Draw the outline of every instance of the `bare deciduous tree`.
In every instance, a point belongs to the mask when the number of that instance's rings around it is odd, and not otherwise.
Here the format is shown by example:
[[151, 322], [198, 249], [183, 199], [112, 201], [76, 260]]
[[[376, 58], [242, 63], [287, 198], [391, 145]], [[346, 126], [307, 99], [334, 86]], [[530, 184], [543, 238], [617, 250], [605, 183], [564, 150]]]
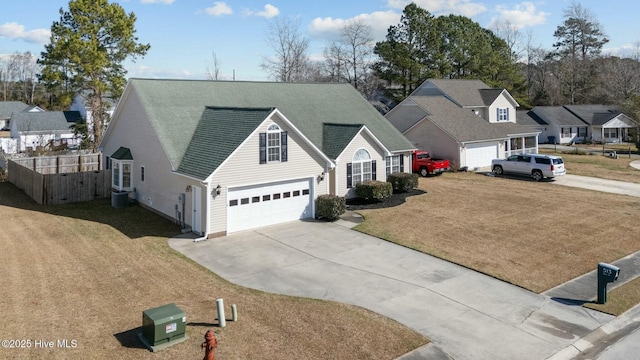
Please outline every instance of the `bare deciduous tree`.
[[497, 20], [493, 25], [492, 29], [495, 34], [499, 37], [505, 41], [510, 51], [512, 57], [512, 61], [516, 62], [519, 61], [525, 50], [521, 43], [522, 35], [517, 26], [508, 20]]
[[289, 18], [276, 18], [270, 25], [267, 35], [267, 40], [268, 44], [275, 52], [275, 56], [264, 56], [261, 66], [263, 70], [269, 72], [270, 76], [277, 81], [284, 82], [297, 82], [305, 80], [305, 75], [308, 74], [309, 60], [307, 54], [309, 43], [308, 39], [299, 33], [299, 21], [293, 20]]
[[210, 67], [207, 63], [206, 74], [208, 79], [211, 80], [219, 80], [221, 65], [221, 64], [214, 50], [212, 53], [212, 63]]

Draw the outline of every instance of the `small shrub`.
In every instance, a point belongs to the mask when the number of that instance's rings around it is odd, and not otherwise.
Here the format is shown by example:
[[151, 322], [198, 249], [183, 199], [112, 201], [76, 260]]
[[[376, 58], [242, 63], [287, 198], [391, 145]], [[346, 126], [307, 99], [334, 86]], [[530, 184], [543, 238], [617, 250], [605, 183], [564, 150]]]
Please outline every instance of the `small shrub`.
[[317, 217], [326, 219], [332, 221], [338, 219], [341, 215], [345, 213], [346, 209], [346, 202], [345, 198], [333, 195], [320, 195], [316, 200], [316, 211]]
[[418, 174], [404, 173], [400, 172], [390, 174], [387, 178], [387, 181], [391, 183], [394, 193], [402, 193], [407, 192], [418, 187]]
[[355, 192], [357, 196], [367, 201], [379, 201], [392, 195], [393, 190], [393, 186], [390, 182], [386, 182], [378, 181], [372, 180], [374, 181], [364, 181], [357, 184], [355, 188]]

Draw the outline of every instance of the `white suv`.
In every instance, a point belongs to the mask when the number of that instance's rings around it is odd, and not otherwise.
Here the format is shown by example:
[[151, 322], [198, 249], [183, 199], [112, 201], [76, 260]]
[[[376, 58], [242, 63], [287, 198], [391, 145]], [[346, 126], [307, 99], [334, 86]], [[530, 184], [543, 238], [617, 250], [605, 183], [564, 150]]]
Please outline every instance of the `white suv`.
[[512, 155], [505, 159], [493, 159], [491, 167], [493, 174], [500, 175], [507, 173], [525, 175], [531, 176], [535, 181], [539, 181], [545, 178], [552, 178], [556, 176], [560, 176], [566, 173], [563, 159], [559, 156], [535, 154], [522, 154], [518, 155]]

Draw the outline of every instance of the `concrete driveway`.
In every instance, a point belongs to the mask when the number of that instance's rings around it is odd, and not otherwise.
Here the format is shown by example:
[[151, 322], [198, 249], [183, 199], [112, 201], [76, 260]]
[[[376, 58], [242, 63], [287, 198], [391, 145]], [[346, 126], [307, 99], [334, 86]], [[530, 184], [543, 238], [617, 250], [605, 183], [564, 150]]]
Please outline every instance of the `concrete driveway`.
[[640, 184], [620, 181], [603, 179], [599, 178], [567, 174], [563, 176], [556, 177], [551, 181], [555, 184], [573, 187], [578, 187], [598, 191], [627, 195], [636, 197], [640, 197]]
[[[170, 246], [231, 282], [247, 287], [275, 293], [329, 300], [358, 305], [392, 318], [427, 336], [437, 348], [457, 359], [545, 359], [611, 320], [612, 316], [580, 307], [563, 305], [543, 295], [536, 294], [457, 265], [357, 232], [335, 223], [299, 221], [235, 234], [201, 242], [193, 242], [188, 239], [170, 239]], [[433, 345], [430, 350], [421, 349], [410, 358], [432, 357]]]

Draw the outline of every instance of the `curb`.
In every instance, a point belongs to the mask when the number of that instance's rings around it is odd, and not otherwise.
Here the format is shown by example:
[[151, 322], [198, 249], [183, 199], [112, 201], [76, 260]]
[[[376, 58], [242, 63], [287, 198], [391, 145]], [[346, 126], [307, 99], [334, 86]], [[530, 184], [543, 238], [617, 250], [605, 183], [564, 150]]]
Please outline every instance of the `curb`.
[[547, 360], [558, 360], [571, 359], [579, 355], [587, 355], [585, 354], [595, 355], [599, 354], [618, 340], [626, 336], [640, 327], [640, 303], [621, 315], [564, 348], [555, 354], [547, 358]]

